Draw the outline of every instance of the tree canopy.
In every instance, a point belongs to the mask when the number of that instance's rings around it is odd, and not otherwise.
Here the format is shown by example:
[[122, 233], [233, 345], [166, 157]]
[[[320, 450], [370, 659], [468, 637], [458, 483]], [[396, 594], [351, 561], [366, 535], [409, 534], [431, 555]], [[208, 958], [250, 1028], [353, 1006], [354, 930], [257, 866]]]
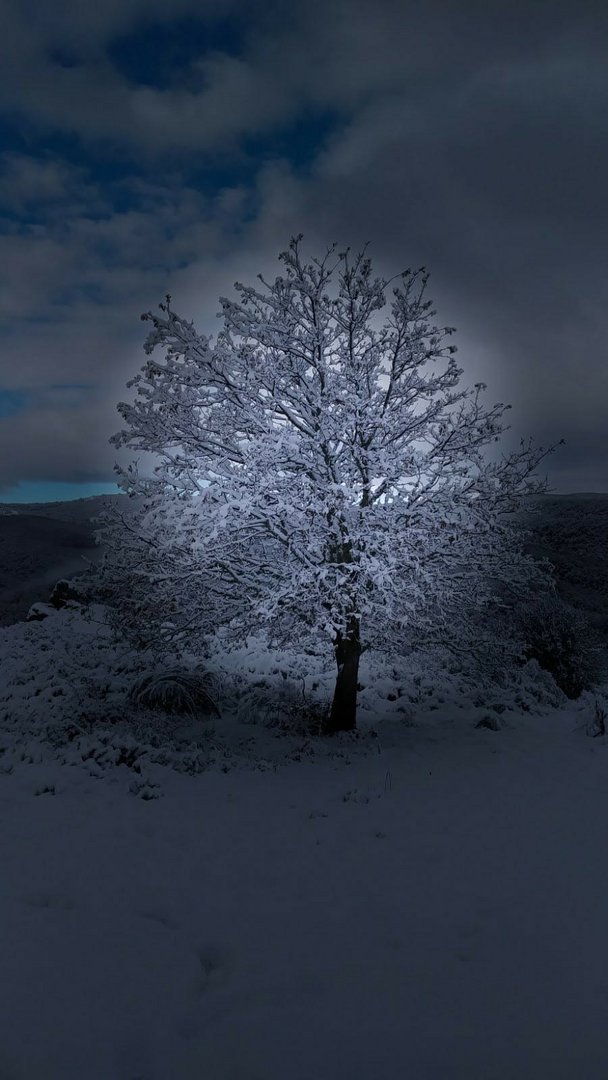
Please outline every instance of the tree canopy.
[[391, 281], [375, 276], [366, 250], [354, 256], [331, 247], [322, 258], [304, 261], [298, 236], [281, 255], [282, 275], [253, 287], [236, 283], [236, 299], [221, 298], [222, 328], [214, 341], [173, 310], [171, 298], [141, 317], [152, 324], [144, 347], [149, 359], [132, 381], [134, 401], [118, 405], [125, 426], [114, 438], [115, 445], [153, 453], [159, 462], [150, 478], [140, 476], [135, 465], [118, 471], [123, 489], [143, 498], [138, 513], [105, 522], [110, 551], [105, 572], [122, 592], [123, 624], [170, 646], [181, 639], [200, 645], [219, 630], [234, 641], [259, 628], [275, 641], [334, 649], [338, 673], [330, 730], [354, 726], [358, 661], [361, 649], [396, 650], [413, 640], [457, 634], [462, 642], [479, 634], [485, 612], [538, 583], [541, 570], [524, 552], [512, 516], [527, 495], [544, 489], [534, 471], [546, 452], [527, 441], [511, 452], [488, 453], [503, 435], [506, 404], [484, 405], [484, 384], [463, 387], [450, 327], [437, 327], [424, 269], [408, 270]]

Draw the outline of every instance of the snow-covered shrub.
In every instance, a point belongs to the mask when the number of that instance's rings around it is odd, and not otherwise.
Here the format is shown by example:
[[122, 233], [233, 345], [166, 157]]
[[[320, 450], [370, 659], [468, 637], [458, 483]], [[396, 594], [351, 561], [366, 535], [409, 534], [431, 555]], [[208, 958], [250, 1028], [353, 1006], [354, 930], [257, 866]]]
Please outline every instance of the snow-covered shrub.
[[54, 607], [50, 604], [42, 602], [35, 602], [29, 609], [26, 615], [25, 622], [33, 622], [42, 621], [50, 615], [53, 615], [55, 611]]
[[261, 723], [280, 732], [316, 735], [322, 734], [329, 707], [329, 701], [324, 704], [299, 691], [292, 685], [284, 687], [273, 685], [266, 680], [258, 680], [239, 695], [234, 712], [236, 719], [245, 723]]
[[50, 595], [49, 602], [52, 606], [58, 609], [65, 607], [71, 607], [77, 609], [86, 604], [86, 599], [84, 593], [78, 589], [76, 582], [65, 579], [60, 579], [54, 585]]
[[[229, 647], [229, 643], [219, 635], [210, 643], [205, 662], [206, 668], [218, 678], [222, 687], [222, 698], [225, 710], [239, 722], [257, 724], [284, 731], [318, 733], [327, 714], [334, 676], [325, 659], [313, 651], [271, 647], [266, 634], [252, 633], [240, 647]], [[196, 657], [189, 657], [191, 663]]]
[[145, 673], [138, 678], [130, 689], [128, 697], [130, 704], [137, 707], [160, 711], [170, 714], [187, 715], [220, 716], [220, 711], [213, 697], [218, 695], [219, 687], [217, 679], [207, 672], [175, 668]]
[[534, 601], [521, 606], [517, 613], [517, 621], [524, 643], [524, 654], [528, 660], [536, 660], [540, 667], [551, 674], [559, 688], [570, 698], [576, 698], [593, 683], [597, 668], [597, 653], [592, 629], [584, 615], [555, 595], [540, 597]]

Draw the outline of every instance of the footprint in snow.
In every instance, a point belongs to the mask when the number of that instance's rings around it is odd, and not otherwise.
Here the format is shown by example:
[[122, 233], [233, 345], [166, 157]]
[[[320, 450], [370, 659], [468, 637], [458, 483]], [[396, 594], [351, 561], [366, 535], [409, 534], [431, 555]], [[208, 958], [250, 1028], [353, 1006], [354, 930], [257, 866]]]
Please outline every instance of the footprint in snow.
[[199, 947], [196, 952], [199, 969], [199, 976], [197, 980], [196, 991], [199, 996], [206, 994], [209, 990], [214, 989], [226, 981], [231, 968], [230, 957], [220, 948], [212, 943]]
[[163, 909], [146, 909], [139, 912], [140, 918], [157, 923], [168, 929], [175, 929], [176, 925], [169, 915]]
[[70, 897], [54, 894], [50, 894], [43, 892], [35, 893], [25, 894], [20, 897], [21, 902], [31, 907], [42, 909], [53, 909], [72, 910], [75, 906], [74, 902]]
[[479, 924], [468, 922], [460, 925], [456, 928], [458, 937], [461, 939], [461, 944], [456, 948], [455, 953], [456, 958], [462, 962], [469, 962], [475, 959], [477, 954], [477, 939], [481, 929]]

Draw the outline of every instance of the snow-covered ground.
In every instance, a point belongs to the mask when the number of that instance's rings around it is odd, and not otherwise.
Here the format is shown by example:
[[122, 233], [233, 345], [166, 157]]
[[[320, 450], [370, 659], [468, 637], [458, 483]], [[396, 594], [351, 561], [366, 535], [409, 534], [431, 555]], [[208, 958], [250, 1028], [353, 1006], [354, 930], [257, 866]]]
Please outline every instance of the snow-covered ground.
[[193, 777], [158, 767], [163, 796], [146, 800], [131, 795], [133, 771], [121, 764], [98, 778], [48, 759], [18, 764], [10, 751], [1, 777], [2, 841], [0, 1074], [4, 1080], [136, 1080], [200, 1080], [386, 1080], [390, 1078], [482, 1080], [604, 1078], [608, 1073], [608, 963], [606, 831], [607, 740], [585, 735], [589, 705], [512, 722], [498, 732], [451, 724], [447, 716], [378, 744], [374, 753], [292, 763], [277, 770], [217, 769]]
[[[0, 1030], [0, 1080], [579, 1080], [604, 1080], [608, 1074], [608, 871], [605, 858], [608, 739], [593, 725], [597, 707], [608, 713], [608, 686], [570, 702], [531, 664], [517, 684], [477, 692], [422, 666], [401, 688], [378, 680], [361, 694], [361, 732], [328, 740], [247, 720], [247, 709], [197, 721], [165, 718], [127, 705], [138, 664], [110, 635], [100, 608], [85, 615], [63, 608], [42, 621], [0, 628], [0, 808], [2, 824]], [[476, 725], [490, 717], [498, 731]]]
[[[527, 712], [500, 711], [500, 731], [475, 726], [488, 710], [430, 696], [413, 723], [396, 710], [374, 731], [367, 720], [360, 736], [323, 741], [228, 721], [205, 722], [164, 755], [126, 735], [121, 705], [130, 670], [101, 626], [63, 610], [41, 622], [1, 630], [4, 682], [0, 699], [0, 802], [2, 817], [0, 1076], [4, 1080], [389, 1080], [540, 1080], [604, 1079], [608, 1072], [608, 947], [605, 842], [607, 739], [590, 737], [595, 700], [551, 706], [549, 693]], [[95, 729], [95, 701], [109, 721]]]

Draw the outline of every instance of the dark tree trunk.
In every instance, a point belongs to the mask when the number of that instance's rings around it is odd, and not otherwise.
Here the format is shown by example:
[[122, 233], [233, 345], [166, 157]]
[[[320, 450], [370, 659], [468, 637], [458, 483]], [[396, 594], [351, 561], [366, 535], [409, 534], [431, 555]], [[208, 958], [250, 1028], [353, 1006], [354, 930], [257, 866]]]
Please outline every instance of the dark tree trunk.
[[356, 717], [358, 670], [361, 651], [359, 621], [353, 615], [348, 621], [345, 634], [338, 632], [334, 642], [334, 648], [338, 670], [333, 700], [330, 714], [325, 726], [325, 734], [331, 734], [341, 731], [353, 730], [356, 726]]

